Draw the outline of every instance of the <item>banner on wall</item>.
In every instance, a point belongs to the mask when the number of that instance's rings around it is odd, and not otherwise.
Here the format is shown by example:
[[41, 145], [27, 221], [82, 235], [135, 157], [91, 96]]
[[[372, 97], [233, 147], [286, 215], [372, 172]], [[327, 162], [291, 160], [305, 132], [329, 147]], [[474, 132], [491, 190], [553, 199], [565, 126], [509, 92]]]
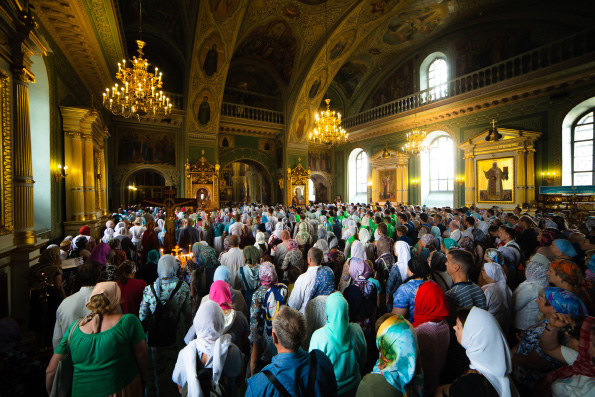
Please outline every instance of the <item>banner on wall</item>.
[[585, 186], [541, 186], [539, 192], [541, 194], [587, 194], [591, 195], [595, 194], [595, 185], [589, 185]]

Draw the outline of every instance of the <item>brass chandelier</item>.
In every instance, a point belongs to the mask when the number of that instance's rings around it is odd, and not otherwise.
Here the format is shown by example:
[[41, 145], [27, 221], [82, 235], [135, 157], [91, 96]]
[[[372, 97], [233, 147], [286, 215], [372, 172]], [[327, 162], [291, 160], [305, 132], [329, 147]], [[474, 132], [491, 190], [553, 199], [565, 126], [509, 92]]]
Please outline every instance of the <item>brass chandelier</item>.
[[[325, 101], [327, 105], [327, 109], [315, 114], [314, 119], [315, 123], [315, 127], [309, 135], [309, 142], [316, 143], [327, 144], [331, 146], [335, 146], [348, 141], [348, 134], [341, 126], [341, 114], [330, 110], [330, 99], [327, 97]], [[330, 77], [328, 62], [328, 38], [326, 20], [327, 18], [326, 5], [325, 1], [325, 37], [326, 41], [325, 58], [327, 69], [327, 78]]]
[[[115, 77], [122, 82], [120, 86], [117, 82], [111, 89], [107, 88], [103, 95], [103, 105], [115, 115], [126, 117], [136, 116], [139, 120], [141, 116], [165, 119], [170, 116], [172, 108], [169, 98], [162, 93], [162, 74], [156, 66], [153, 73], [148, 71], [150, 65], [143, 57], [143, 48], [146, 43], [140, 40], [136, 40], [138, 47], [138, 57], [134, 57], [129, 68], [125, 59], [118, 63], [118, 71]], [[139, 8], [139, 39], [142, 35], [142, 1]]]
[[427, 136], [427, 132], [419, 128], [417, 124], [417, 120], [415, 120], [415, 128], [410, 132], [406, 134], [407, 142], [402, 148], [405, 151], [415, 155], [427, 150], [426, 146], [423, 142]]

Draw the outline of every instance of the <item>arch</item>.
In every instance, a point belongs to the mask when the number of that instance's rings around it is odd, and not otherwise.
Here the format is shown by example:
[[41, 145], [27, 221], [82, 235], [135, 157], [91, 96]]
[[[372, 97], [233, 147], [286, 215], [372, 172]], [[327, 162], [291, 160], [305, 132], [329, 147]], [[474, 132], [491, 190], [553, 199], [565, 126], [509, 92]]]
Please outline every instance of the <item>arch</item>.
[[165, 180], [167, 186], [178, 186], [178, 183], [174, 183], [173, 176], [167, 173], [163, 170], [152, 165], [140, 165], [133, 168], [128, 169], [123, 173], [121, 177], [115, 177], [114, 183], [120, 186], [120, 206], [125, 202], [125, 194], [127, 190], [127, 186], [123, 185], [129, 180], [131, 176], [141, 171], [152, 171], [157, 173], [161, 175]]
[[[420, 173], [421, 203], [426, 205], [439, 207], [444, 206], [454, 206], [454, 193], [455, 189], [454, 178], [456, 171], [456, 142], [448, 132], [439, 130], [435, 130], [428, 134], [422, 143], [428, 148], [440, 138], [447, 138], [448, 142], [443, 142], [453, 147], [449, 154], [436, 149], [425, 151], [420, 153]], [[430, 166], [435, 161], [440, 161], [441, 167]], [[437, 154], [441, 159], [433, 159]], [[434, 186], [432, 186], [432, 179], [434, 182]]]
[[595, 107], [595, 96], [579, 103], [575, 106], [567, 113], [562, 122], [562, 185], [566, 186], [573, 185], [572, 168], [572, 163], [573, 159], [572, 154], [572, 140], [573, 128], [580, 119], [582, 117], [590, 111], [593, 111]]
[[310, 200], [317, 202], [329, 202], [330, 200], [331, 185], [326, 175], [316, 172], [312, 172], [310, 175], [310, 181], [312, 181], [312, 190], [309, 190]]
[[[242, 163], [247, 164], [255, 168], [267, 181], [269, 185], [268, 192], [268, 197], [266, 197], [266, 201], [270, 202], [274, 202], [273, 198], [274, 192], [274, 180], [269, 170], [273, 168], [268, 168], [263, 162], [250, 158], [238, 158], [227, 162], [222, 165], [220, 169], [220, 191], [224, 185], [225, 187], [225, 176], [223, 173], [229, 166], [235, 163]], [[222, 193], [221, 192], [220, 200], [222, 204], [225, 200], [226, 196]], [[232, 191], [230, 189], [229, 193], [225, 193], [230, 195]], [[265, 199], [263, 196], [263, 202]], [[256, 199], [251, 201], [257, 201]]]
[[[51, 150], [50, 109], [50, 89], [48, 75], [45, 60], [42, 56], [32, 56], [32, 71], [35, 76], [35, 82], [29, 85], [29, 107], [36, 110], [29, 112], [31, 132], [31, 150], [34, 155], [32, 159], [33, 178], [35, 182], [33, 191], [34, 209], [34, 225], [37, 233], [52, 230], [52, 178], [50, 169], [57, 169], [57, 165], [61, 163], [58, 159], [52, 168]], [[64, 166], [69, 164], [60, 164]]]
[[316, 196], [315, 195], [316, 191], [315, 190], [315, 186], [312, 178], [311, 177], [308, 181], [308, 190], [309, 194], [308, 201], [313, 202], [317, 201], [316, 200]]
[[367, 152], [361, 148], [354, 148], [351, 152], [348, 158], [347, 170], [348, 186], [347, 193], [348, 202], [367, 202], [368, 200], [367, 183], [370, 172]]
[[242, 148], [236, 148], [227, 150], [219, 154], [219, 163], [222, 169], [226, 166], [235, 161], [244, 160], [249, 160], [254, 161], [262, 165], [265, 169], [271, 175], [269, 170], [273, 170], [276, 169], [274, 159], [268, 154], [256, 149]]
[[[167, 184], [165, 182], [165, 178], [157, 169], [145, 169], [132, 174], [127, 179], [123, 181], [124, 198], [123, 204], [128, 206], [134, 203], [130, 201], [134, 198], [134, 200], [138, 201], [143, 198], [163, 197], [163, 190]], [[131, 185], [138, 188], [142, 187], [151, 189], [149, 192], [145, 191], [143, 196], [141, 192], [133, 191], [132, 193], [128, 187]], [[138, 183], [134, 184], [134, 180], [142, 174], [146, 174], [142, 181], [146, 183]], [[153, 174], [150, 181], [147, 182], [147, 174]], [[155, 181], [155, 176], [160, 177], [160, 180]], [[160, 190], [160, 191], [157, 195], [155, 189]]]
[[[431, 64], [438, 59], [442, 59], [446, 61], [448, 66], [448, 58], [445, 53], [440, 51], [436, 51], [428, 55], [421, 63], [419, 68], [420, 88], [421, 92], [429, 87], [428, 82], [428, 72]], [[449, 78], [450, 77], [452, 68], [448, 67], [447, 69]]]

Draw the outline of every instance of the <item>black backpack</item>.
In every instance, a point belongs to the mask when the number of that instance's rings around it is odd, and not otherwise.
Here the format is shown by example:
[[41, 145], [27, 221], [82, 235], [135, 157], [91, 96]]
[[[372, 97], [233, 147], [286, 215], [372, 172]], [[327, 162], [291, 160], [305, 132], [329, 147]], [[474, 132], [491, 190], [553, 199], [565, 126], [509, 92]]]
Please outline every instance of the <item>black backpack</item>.
[[[224, 397], [231, 396], [233, 388], [232, 385], [232, 380], [226, 375], [222, 373], [218, 383], [215, 385], [212, 378], [213, 376], [213, 372], [212, 368], [206, 368], [202, 365], [201, 358], [197, 352], [196, 359], [196, 368], [197, 378], [201, 389], [204, 396], [219, 397]], [[188, 396], [187, 382], [182, 389], [182, 396]]]
[[170, 295], [165, 304], [162, 304], [154, 289], [154, 285], [150, 284], [151, 290], [156, 300], [156, 306], [155, 311], [149, 320], [147, 332], [147, 344], [152, 347], [172, 346], [176, 342], [176, 338], [178, 319], [173, 310], [170, 309], [169, 303], [178, 291], [184, 281], [178, 281], [177, 285]]

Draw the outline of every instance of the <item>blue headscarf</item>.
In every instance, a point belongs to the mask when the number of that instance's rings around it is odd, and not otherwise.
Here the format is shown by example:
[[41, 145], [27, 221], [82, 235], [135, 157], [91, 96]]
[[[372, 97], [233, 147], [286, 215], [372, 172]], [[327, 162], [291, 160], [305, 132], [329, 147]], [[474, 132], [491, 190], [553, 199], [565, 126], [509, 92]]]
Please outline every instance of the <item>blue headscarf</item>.
[[232, 302], [235, 296], [235, 291], [232, 287], [231, 284], [231, 273], [230, 269], [226, 266], [225, 265], [221, 265], [216, 268], [213, 278], [213, 282], [218, 281], [225, 281], [230, 287], [232, 298]]
[[558, 313], [567, 314], [573, 317], [581, 315], [584, 316], [588, 316], [587, 310], [584, 304], [578, 296], [567, 290], [556, 287], [546, 287], [544, 290], [546, 298]]
[[569, 240], [561, 239], [557, 239], [553, 241], [553, 243], [564, 255], [569, 257], [572, 258], [578, 255], [577, 254], [577, 253], [571, 242]]
[[311, 300], [318, 296], [322, 295], [324, 296], [332, 294], [335, 290], [334, 285], [334, 272], [330, 267], [326, 266], [321, 266], [318, 270], [315, 279], [314, 287], [310, 296], [310, 300]]

